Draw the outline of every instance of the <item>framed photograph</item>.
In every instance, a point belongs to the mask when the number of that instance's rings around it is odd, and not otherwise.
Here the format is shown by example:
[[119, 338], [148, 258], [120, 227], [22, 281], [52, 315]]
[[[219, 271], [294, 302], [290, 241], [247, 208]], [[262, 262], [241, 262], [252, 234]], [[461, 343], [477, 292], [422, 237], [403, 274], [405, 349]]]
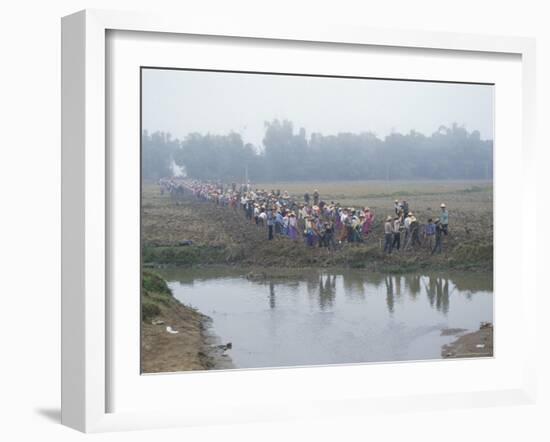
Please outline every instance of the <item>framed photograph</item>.
[[62, 422], [86, 432], [378, 412], [528, 403], [534, 400], [535, 269], [531, 264], [535, 245], [527, 239], [530, 207], [535, 207], [532, 167], [534, 143], [534, 43], [531, 39], [328, 27], [298, 29], [237, 23], [221, 25], [126, 13], [85, 11], [63, 18], [62, 310]]

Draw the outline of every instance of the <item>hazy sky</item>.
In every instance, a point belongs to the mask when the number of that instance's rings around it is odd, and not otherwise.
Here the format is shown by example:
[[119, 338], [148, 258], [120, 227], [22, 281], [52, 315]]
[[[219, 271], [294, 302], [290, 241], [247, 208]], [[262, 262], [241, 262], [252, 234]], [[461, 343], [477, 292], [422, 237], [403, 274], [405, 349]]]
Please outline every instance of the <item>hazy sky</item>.
[[393, 131], [404, 133], [414, 130], [429, 135], [436, 131], [440, 125], [450, 125], [455, 122], [466, 127], [470, 131], [479, 130], [483, 139], [493, 139], [493, 87], [484, 85], [429, 83], [381, 80], [305, 77], [232, 73], [144, 69], [142, 77], [142, 106], [143, 128], [150, 132], [159, 131], [169, 132], [175, 137], [182, 139], [190, 132], [226, 134], [232, 131], [240, 133], [245, 141], [261, 146], [264, 133], [264, 122], [277, 118], [291, 120], [296, 130], [304, 126], [308, 137], [313, 131], [328, 135], [343, 132], [373, 132], [382, 138]]

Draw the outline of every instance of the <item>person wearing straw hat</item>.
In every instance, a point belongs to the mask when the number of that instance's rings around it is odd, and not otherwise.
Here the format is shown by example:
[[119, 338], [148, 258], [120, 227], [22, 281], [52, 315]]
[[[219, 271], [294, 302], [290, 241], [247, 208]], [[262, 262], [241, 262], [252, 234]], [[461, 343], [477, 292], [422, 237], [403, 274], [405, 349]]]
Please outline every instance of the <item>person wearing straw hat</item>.
[[405, 231], [404, 241], [404, 245], [403, 249], [405, 249], [410, 235], [410, 229], [411, 219], [413, 215], [412, 211], [407, 213], [404, 213], [404, 217], [403, 224]]
[[443, 234], [448, 236], [448, 229], [449, 217], [447, 209], [445, 203], [440, 204], [441, 211], [440, 218], [440, 222]]
[[283, 213], [285, 214], [283, 215], [282, 216], [282, 234], [285, 236], [289, 236], [289, 218], [290, 214], [289, 212], [285, 210]]
[[265, 209], [265, 206], [262, 205], [259, 210], [259, 214], [257, 220], [258, 218], [257, 224], [263, 227], [266, 224], [267, 216]]
[[340, 244], [341, 243], [347, 239], [347, 227], [349, 215], [348, 214], [348, 209], [345, 208], [340, 211], [339, 217], [340, 223], [340, 235], [338, 239]]
[[384, 245], [384, 251], [391, 255], [392, 249], [392, 236], [393, 232], [392, 221], [392, 217], [388, 216], [384, 225], [384, 236], [385, 240]]
[[289, 235], [290, 239], [294, 241], [298, 239], [298, 227], [297, 220], [295, 212], [291, 212], [289, 215], [289, 222], [288, 220], [289, 226]]
[[362, 242], [361, 228], [364, 221], [364, 215], [358, 215], [360, 216], [355, 215], [352, 219], [352, 242]]
[[416, 245], [420, 246], [421, 244], [419, 236], [419, 224], [417, 219], [413, 214], [410, 218], [410, 241], [413, 247]]
[[394, 208], [396, 216], [397, 215], [399, 215], [399, 214], [402, 209], [402, 208], [398, 200], [399, 199], [395, 199], [394, 204]]

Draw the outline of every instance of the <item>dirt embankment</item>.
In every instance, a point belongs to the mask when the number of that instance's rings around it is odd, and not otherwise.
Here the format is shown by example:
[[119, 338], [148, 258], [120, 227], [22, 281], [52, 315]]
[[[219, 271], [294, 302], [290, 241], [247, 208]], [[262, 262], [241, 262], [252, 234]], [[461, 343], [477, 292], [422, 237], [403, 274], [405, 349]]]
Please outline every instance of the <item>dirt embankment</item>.
[[216, 344], [215, 338], [208, 332], [210, 318], [189, 307], [182, 304], [173, 297], [171, 292], [163, 279], [150, 272], [143, 272], [142, 283], [141, 369], [143, 373], [170, 372], [219, 368], [229, 368], [231, 363]]
[[455, 341], [450, 344], [443, 346], [441, 354], [443, 358], [462, 358], [485, 357], [489, 357], [493, 356], [493, 325], [490, 323], [483, 323], [478, 331], [473, 332], [462, 335]]
[[243, 210], [217, 206], [210, 202], [200, 202], [189, 196], [179, 205], [172, 204], [168, 196], [160, 196], [157, 189], [153, 187], [144, 189], [142, 211], [142, 233], [143, 261], [145, 265], [170, 264], [184, 266], [218, 264], [233, 264], [272, 267], [328, 267], [333, 266], [363, 268], [375, 271], [393, 272], [445, 269], [488, 271], [492, 269], [493, 248], [492, 243], [492, 230], [477, 231], [470, 227], [476, 225], [475, 215], [455, 217], [456, 221], [451, 227], [451, 233], [443, 238], [443, 253], [432, 256], [427, 246], [398, 251], [388, 255], [382, 251], [383, 227], [379, 216], [375, 223], [373, 231], [363, 243], [342, 244], [330, 251], [326, 248], [309, 248], [301, 240], [294, 242], [285, 237], [277, 237], [272, 241], [268, 241], [266, 228], [258, 227], [245, 219]]

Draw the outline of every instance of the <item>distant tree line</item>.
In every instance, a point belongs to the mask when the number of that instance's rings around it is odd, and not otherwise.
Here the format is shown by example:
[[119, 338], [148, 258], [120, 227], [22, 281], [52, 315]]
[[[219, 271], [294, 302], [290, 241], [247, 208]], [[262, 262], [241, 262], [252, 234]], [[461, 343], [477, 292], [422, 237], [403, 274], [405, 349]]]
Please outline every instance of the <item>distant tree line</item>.
[[169, 133], [157, 132], [150, 134], [145, 130], [142, 134], [141, 146], [142, 154], [141, 160], [142, 166], [142, 178], [158, 180], [159, 178], [171, 176], [173, 171], [172, 167], [174, 154], [181, 148], [181, 143], [178, 139], [173, 139]]
[[464, 127], [454, 124], [450, 127], [442, 126], [429, 137], [414, 131], [407, 134], [393, 133], [381, 139], [371, 132], [324, 135], [313, 132], [308, 139], [305, 129], [294, 130], [293, 122], [274, 120], [266, 123], [262, 149], [244, 142], [239, 134], [217, 135], [193, 133], [180, 140], [174, 139], [168, 134], [158, 132], [150, 134], [145, 131], [142, 135], [142, 178], [155, 179], [172, 174], [172, 163], [180, 166], [190, 177], [206, 180], [218, 180], [242, 182], [247, 175], [251, 181], [314, 180], [354, 180], [371, 179], [386, 180], [419, 179], [491, 179], [493, 174], [493, 140], [481, 140], [479, 131], [468, 132]]

